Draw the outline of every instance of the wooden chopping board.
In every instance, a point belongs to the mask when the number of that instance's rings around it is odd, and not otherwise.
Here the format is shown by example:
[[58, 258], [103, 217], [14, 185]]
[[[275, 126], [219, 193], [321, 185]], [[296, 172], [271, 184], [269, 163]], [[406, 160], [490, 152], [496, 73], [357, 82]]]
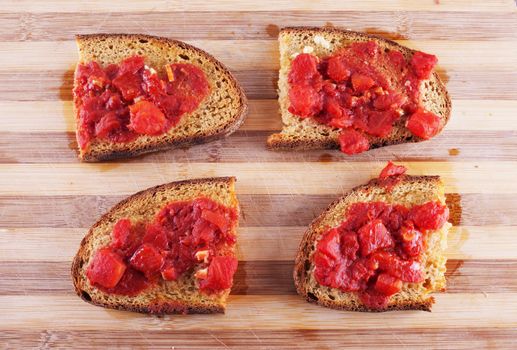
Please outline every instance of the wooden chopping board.
[[[331, 0], [311, 1], [129, 1], [3, 0], [0, 12], [0, 273], [0, 348], [78, 348], [253, 349], [288, 348], [302, 349], [375, 348], [506, 349], [517, 348], [517, 183], [514, 176], [517, 169], [517, 8], [514, 0], [400, 1], [373, 0], [348, 2]], [[84, 234], [103, 212], [129, 194], [154, 185], [182, 179], [233, 174], [238, 178], [237, 191], [243, 209], [239, 246], [240, 265], [226, 315], [156, 317], [93, 307], [75, 296], [69, 274], [70, 262]], [[280, 127], [275, 88], [278, 65], [277, 28], [288, 25], [333, 25], [382, 35], [414, 48], [439, 55], [439, 70], [453, 98], [453, 119], [441, 135], [425, 143], [394, 146], [347, 158], [335, 150], [298, 153], [275, 153], [265, 150], [265, 137]], [[161, 35], [186, 41], [210, 52], [228, 66], [242, 83], [250, 100], [250, 114], [244, 126], [228, 139], [188, 149], [157, 153], [136, 159], [100, 164], [80, 164], [75, 156], [71, 96], [72, 74], [77, 55], [73, 37], [75, 33], [120, 32]], [[448, 292], [437, 294], [433, 312], [348, 313], [308, 304], [295, 294], [291, 274], [295, 252], [306, 225], [337, 196], [375, 176], [388, 159], [407, 165], [411, 174], [439, 174], [444, 178], [455, 225], [449, 237]]]

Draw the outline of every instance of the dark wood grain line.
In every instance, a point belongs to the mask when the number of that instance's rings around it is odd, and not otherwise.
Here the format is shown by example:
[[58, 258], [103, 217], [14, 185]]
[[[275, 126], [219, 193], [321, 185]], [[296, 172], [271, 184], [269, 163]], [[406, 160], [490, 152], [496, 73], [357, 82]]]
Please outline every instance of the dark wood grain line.
[[[117, 196], [72, 195], [68, 196], [0, 196], [0, 207], [2, 211], [0, 218], [0, 227], [19, 228], [42, 228], [46, 227], [65, 228], [71, 228], [90, 227], [106, 211], [125, 197]], [[331, 203], [342, 194], [336, 193], [336, 195], [301, 195], [277, 194], [270, 195], [238, 194], [242, 212], [240, 225], [245, 227], [256, 226], [274, 227], [291, 226], [306, 226]], [[461, 218], [456, 215], [451, 216], [454, 225], [481, 226], [491, 225], [508, 226], [517, 226], [517, 197], [512, 194], [477, 194], [449, 194], [452, 203], [461, 208]]]
[[[24, 71], [16, 72], [0, 70], [0, 100], [7, 101], [33, 101], [72, 100], [72, 71], [51, 70], [47, 71]], [[496, 67], [472, 70], [459, 68], [453, 71], [439, 72], [447, 82], [447, 87], [453, 99], [488, 99], [511, 100], [515, 99], [514, 93], [517, 89], [517, 71], [504, 68], [500, 69]], [[242, 70], [233, 72], [238, 80], [242, 85], [249, 99], [273, 99], [277, 98], [276, 85], [278, 70]]]
[[[2, 279], [0, 286], [0, 295], [61, 295], [74, 293], [70, 275], [70, 264], [63, 262], [31, 261], [0, 261], [0, 275]], [[517, 280], [515, 276], [517, 272], [517, 260], [451, 260], [447, 261], [447, 293], [517, 293]], [[234, 279], [232, 294], [237, 295], [296, 295], [292, 278], [293, 262], [289, 261], [241, 261]]]
[[[426, 142], [419, 143], [417, 148], [414, 144], [399, 145], [381, 148], [351, 157], [345, 155], [336, 150], [323, 150], [303, 152], [274, 152], [266, 149], [266, 139], [273, 131], [243, 131], [236, 132], [228, 138], [187, 149], [180, 149], [149, 154], [124, 161], [128, 163], [215, 163], [222, 162], [229, 163], [248, 162], [251, 154], [255, 162], [362, 162], [371, 160], [384, 161], [393, 160], [406, 161], [517, 161], [517, 131], [476, 131], [446, 130], [440, 135]], [[0, 132], [0, 163], [79, 163], [75, 149], [75, 134], [71, 132], [32, 132], [28, 133], [12, 132]]]
[[[430, 11], [321, 11], [240, 11], [234, 12], [216, 11], [126, 12], [111, 12], [103, 15], [94, 12], [70, 13], [49, 12], [45, 13], [17, 12], [0, 14], [0, 20], [4, 29], [0, 35], [1, 41], [21, 41], [70, 40], [77, 33], [117, 32], [154, 34], [182, 39], [204, 38], [217, 39], [274, 39], [268, 29], [268, 25], [289, 26], [323, 26], [331, 19], [334, 26], [380, 34], [388, 33], [392, 38], [417, 40], [422, 39], [487, 40], [508, 40], [517, 38], [517, 14], [513, 12], [476, 12], [446, 11], [438, 13]], [[181, 23], [181, 25], [171, 25], [171, 23]]]
[[160, 331], [111, 330], [107, 331], [93, 330], [75, 330], [65, 331], [43, 330], [39, 331], [29, 330], [0, 330], [0, 341], [10, 349], [45, 348], [69, 348], [72, 343], [75, 349], [109, 348], [116, 344], [117, 348], [188, 349], [247, 349], [251, 350], [268, 349], [338, 349], [378, 347], [384, 349], [421, 348], [432, 344], [432, 349], [443, 350], [455, 349], [460, 350], [483, 349], [515, 349], [515, 335], [517, 328], [498, 328], [489, 326], [473, 328], [408, 329], [377, 328], [373, 333], [371, 329], [322, 330], [311, 330], [309, 324], [306, 329], [286, 330], [277, 329], [221, 330], [180, 330], [168, 329]]

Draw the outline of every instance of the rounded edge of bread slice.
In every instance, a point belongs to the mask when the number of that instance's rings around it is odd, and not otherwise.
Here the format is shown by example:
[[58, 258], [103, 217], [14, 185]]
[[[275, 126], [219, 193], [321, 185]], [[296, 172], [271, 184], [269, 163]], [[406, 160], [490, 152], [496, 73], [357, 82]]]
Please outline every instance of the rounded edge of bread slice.
[[[151, 152], [176, 148], [183, 148], [216, 140], [230, 135], [240, 127], [248, 113], [248, 103], [244, 91], [227, 67], [208, 53], [189, 44], [176, 40], [162, 37], [139, 34], [89, 34], [75, 36], [79, 52], [79, 63], [85, 63], [95, 60], [103, 66], [110, 64], [117, 64], [129, 56], [138, 55], [145, 56], [145, 63], [164, 75], [164, 65], [175, 63], [190, 63], [194, 64], [203, 70], [210, 84], [210, 92], [195, 111], [182, 116], [180, 122], [165, 133], [157, 136], [140, 135], [133, 141], [121, 143], [102, 139], [93, 139], [85, 150], [79, 149], [79, 157], [82, 161], [91, 162], [121, 158], [132, 157]], [[76, 129], [79, 121], [78, 112], [74, 102], [74, 113], [76, 121]]]
[[[353, 42], [374, 40], [383, 48], [399, 50], [406, 58], [411, 57], [416, 51], [388, 39], [364, 33], [336, 28], [306, 27], [286, 27], [281, 29], [279, 34], [280, 58], [280, 65], [278, 85], [279, 104], [283, 125], [282, 132], [270, 135], [267, 141], [268, 148], [274, 150], [299, 150], [340, 149], [338, 138], [340, 129], [321, 124], [310, 118], [303, 119], [289, 112], [288, 83], [288, 74], [293, 56], [302, 52], [305, 46], [310, 46], [313, 50], [312, 54], [321, 57], [327, 56]], [[423, 82], [421, 86], [422, 101], [426, 109], [436, 114], [441, 119], [440, 133], [448, 122], [451, 114], [451, 101], [448, 91], [435, 70], [430, 79]], [[404, 116], [395, 123], [391, 134], [385, 137], [378, 137], [365, 134], [370, 142], [370, 150], [380, 147], [404, 143], [425, 141], [413, 135], [405, 126], [408, 116]], [[329, 49], [314, 41], [315, 36], [320, 36], [331, 45]]]
[[[186, 274], [182, 275], [177, 281], [161, 281], [135, 296], [126, 296], [106, 293], [90, 284], [85, 274], [87, 268], [94, 253], [100, 248], [108, 245], [111, 241], [111, 232], [116, 222], [123, 218], [130, 218], [133, 222], [138, 220], [151, 221], [167, 202], [190, 200], [203, 196], [213, 200], [222, 205], [239, 211], [239, 206], [235, 191], [235, 177], [229, 177], [212, 178], [193, 179], [168, 183], [147, 189], [132, 195], [117, 204], [101, 217], [90, 229], [85, 237], [81, 241], [79, 249], [73, 260], [71, 274], [75, 290], [78, 296], [85, 301], [92, 304], [112, 309], [125, 310], [144, 313], [163, 314], [221, 313], [225, 311], [227, 298], [230, 293], [230, 288], [219, 293], [209, 294], [202, 293], [196, 286], [195, 278]], [[237, 237], [238, 221], [230, 230]], [[231, 248], [231, 253], [235, 256], [235, 246]]]
[[317, 243], [323, 234], [330, 228], [338, 226], [346, 217], [345, 212], [350, 205], [357, 202], [365, 202], [380, 201], [408, 206], [417, 205], [433, 200], [445, 204], [444, 186], [438, 176], [414, 176], [406, 175], [404, 180], [393, 187], [392, 192], [387, 191], [375, 178], [365, 185], [358, 186], [334, 202], [320, 215], [312, 222], [302, 238], [295, 261], [293, 274], [295, 286], [298, 294], [304, 297], [307, 301], [331, 308], [349, 311], [365, 311], [378, 312], [394, 310], [419, 310], [430, 311], [435, 299], [429, 293], [445, 290], [446, 282], [445, 274], [447, 258], [443, 255], [447, 245], [447, 233], [452, 224], [446, 223], [441, 229], [428, 232], [425, 236], [427, 247], [422, 256], [422, 263], [425, 280], [420, 283], [403, 283], [402, 290], [391, 297], [387, 309], [371, 309], [362, 304], [356, 293], [343, 291], [318, 284], [313, 274], [314, 268], [312, 259]]

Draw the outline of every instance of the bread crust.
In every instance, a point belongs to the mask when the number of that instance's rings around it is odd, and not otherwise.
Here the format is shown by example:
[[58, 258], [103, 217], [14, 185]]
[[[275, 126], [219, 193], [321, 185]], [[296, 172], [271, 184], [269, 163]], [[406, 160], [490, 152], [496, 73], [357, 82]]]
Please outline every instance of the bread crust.
[[[316, 297], [309, 292], [308, 287], [309, 277], [306, 262], [311, 260], [311, 245], [319, 236], [317, 228], [320, 226], [325, 217], [334, 211], [337, 205], [348, 200], [354, 193], [361, 192], [370, 193], [372, 190], [381, 186], [377, 179], [373, 179], [366, 184], [355, 187], [344, 195], [333, 202], [317, 217], [313, 220], [304, 234], [299, 246], [294, 265], [293, 276], [295, 286], [297, 293], [303, 297], [309, 302], [335, 309], [350, 311], [381, 312], [385, 311], [406, 310], [414, 310], [431, 311], [432, 304], [434, 303], [434, 297], [429, 297], [424, 300], [408, 300], [393, 305], [389, 305], [386, 309], [379, 310], [369, 308], [363, 305], [350, 305], [345, 303], [341, 303], [336, 300], [322, 300]], [[440, 176], [416, 176], [406, 175], [402, 183], [406, 184], [411, 183], [420, 183], [424, 182], [430, 184], [440, 185]]]
[[[152, 187], [136, 193], [126, 198], [114, 206], [107, 212], [91, 227], [86, 235], [81, 241], [79, 249], [73, 260], [71, 267], [71, 275], [75, 291], [78, 296], [85, 301], [91, 304], [107, 308], [153, 314], [163, 314], [224, 313], [226, 307], [220, 304], [206, 305], [199, 303], [191, 303], [187, 304], [175, 301], [169, 301], [161, 299], [157, 299], [145, 304], [140, 304], [134, 305], [121, 303], [109, 303], [91, 296], [86, 292], [83, 284], [87, 280], [82, 277], [81, 269], [87, 256], [87, 249], [88, 243], [93, 237], [95, 233], [95, 229], [112, 218], [113, 214], [127, 205], [141, 198], [151, 196], [159, 191], [174, 189], [184, 185], [207, 184], [214, 183], [227, 185], [233, 192], [233, 187], [236, 180], [235, 177], [216, 177], [209, 178], [193, 179], [173, 182]], [[235, 199], [234, 206], [239, 206]]]
[[[239, 106], [232, 119], [223, 126], [214, 132], [204, 132], [196, 136], [190, 136], [182, 137], [174, 136], [174, 131], [167, 139], [152, 138], [143, 145], [138, 145], [137, 140], [125, 143], [126, 147], [122, 149], [110, 149], [108, 148], [91, 152], [91, 149], [86, 151], [80, 150], [79, 157], [82, 161], [89, 162], [95, 162], [123, 158], [133, 157], [152, 152], [178, 148], [184, 148], [199, 144], [210, 142], [228, 136], [237, 130], [243, 123], [248, 113], [248, 101], [242, 88], [234, 76], [224, 64], [205, 51], [196, 47], [181, 41], [163, 37], [140, 34], [99, 34], [76, 35], [76, 41], [80, 51], [84, 43], [93, 43], [106, 40], [133, 41], [151, 41], [157, 45], [178, 47], [183, 50], [194, 52], [199, 56], [204, 58], [213, 65], [220, 71], [234, 88], [227, 92], [239, 100]], [[78, 112], [74, 104], [74, 114], [77, 121], [78, 119]], [[212, 87], [210, 94], [214, 93], [216, 88]], [[75, 78], [74, 80], [74, 91], [75, 89]], [[74, 93], [74, 100], [77, 98]], [[82, 56], [79, 61], [82, 62]]]
[[[283, 35], [306, 34], [330, 34], [338, 36], [351, 41], [364, 40], [375, 40], [385, 45], [402, 52], [406, 57], [415, 53], [417, 51], [401, 45], [392, 40], [373, 35], [355, 31], [345, 30], [333, 27], [319, 27], [301, 26], [299, 27], [285, 27], [280, 30], [279, 38]], [[302, 137], [298, 134], [296, 138], [289, 137], [291, 135], [282, 132], [270, 135], [267, 141], [267, 147], [271, 150], [299, 150], [297, 151], [324, 149], [341, 149], [337, 137], [322, 137], [318, 138]], [[436, 85], [439, 95], [443, 97], [444, 103], [444, 107], [440, 109], [441, 128], [437, 134], [441, 132], [450, 119], [452, 105], [449, 93], [435, 70], [431, 79]], [[370, 150], [381, 147], [404, 143], [420, 142], [425, 140], [413, 135], [409, 133], [408, 135], [390, 135], [384, 138], [374, 137], [367, 135], [370, 141]], [[394, 125], [403, 125], [406, 120], [400, 120]], [[330, 131], [333, 128], [321, 125]]]

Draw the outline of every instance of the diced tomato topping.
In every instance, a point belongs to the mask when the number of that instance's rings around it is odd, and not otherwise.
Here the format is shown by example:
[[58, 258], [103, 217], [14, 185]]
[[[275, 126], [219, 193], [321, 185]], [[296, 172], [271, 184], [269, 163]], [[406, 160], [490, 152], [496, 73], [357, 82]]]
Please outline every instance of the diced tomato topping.
[[421, 205], [415, 206], [411, 209], [409, 213], [409, 217], [415, 224], [419, 229], [424, 230], [435, 230], [441, 228], [445, 223], [448, 219], [449, 215], [449, 210], [446, 205], [443, 205], [437, 202], [431, 201], [432, 202], [427, 202]]
[[344, 257], [351, 260], [355, 260], [357, 256], [357, 253], [360, 247], [359, 245], [358, 238], [356, 233], [351, 231], [346, 231], [341, 235], [341, 239], [340, 246], [341, 252]]
[[[424, 78], [432, 73], [436, 57], [422, 53], [415, 53], [410, 61], [398, 50], [381, 50], [375, 40], [350, 44], [327, 57], [319, 57], [305, 53], [297, 55], [292, 61], [288, 76], [288, 84], [289, 112], [302, 118], [313, 118], [316, 122], [344, 130], [349, 128], [364, 132], [361, 147], [342, 146], [343, 153], [352, 154], [368, 150], [366, 136], [374, 136], [384, 138], [390, 134], [396, 122], [403, 116], [412, 115], [423, 106], [420, 96], [420, 86]], [[423, 138], [434, 136], [439, 130], [439, 124], [434, 128], [423, 128], [420, 122], [418, 127], [411, 123], [407, 126], [414, 134]], [[427, 117], [424, 121], [426, 126], [431, 124]], [[422, 120], [415, 117], [417, 122]]]
[[96, 252], [91, 262], [86, 271], [86, 275], [92, 284], [96, 284], [106, 288], [111, 288], [115, 287], [122, 277], [126, 269], [126, 265], [121, 257], [110, 249], [108, 248], [102, 248]]
[[375, 290], [383, 295], [390, 296], [400, 291], [402, 287], [402, 281], [386, 273], [381, 273], [378, 277], [374, 287]]
[[413, 56], [410, 63], [411, 67], [418, 78], [423, 79], [429, 79], [432, 71], [438, 60], [436, 56], [429, 54], [423, 52], [417, 51]]
[[392, 110], [386, 111], [373, 111], [368, 111], [368, 122], [366, 131], [373, 136], [384, 137], [390, 134], [392, 130], [394, 122], [400, 119], [400, 114], [396, 111]]
[[300, 84], [304, 85], [313, 84], [321, 84], [321, 75], [318, 70], [318, 61], [316, 57], [312, 55], [308, 54], [298, 54], [291, 64], [291, 70], [288, 76], [288, 81], [293, 84]]
[[367, 290], [358, 294], [362, 303], [370, 309], [379, 310], [385, 309], [389, 303], [389, 297], [375, 290]]
[[369, 149], [370, 145], [368, 139], [361, 133], [355, 130], [351, 129], [346, 129], [340, 132], [339, 139], [340, 147], [341, 151], [349, 155], [361, 153]]
[[398, 268], [400, 272], [399, 278], [403, 281], [413, 283], [418, 283], [423, 281], [424, 277], [421, 268], [421, 264], [417, 261], [406, 260], [401, 262]]
[[332, 229], [319, 240], [317, 247], [317, 252], [315, 258], [319, 261], [319, 265], [322, 265], [326, 267], [331, 267], [339, 258], [341, 254], [340, 234], [337, 229]]
[[110, 112], [105, 115], [101, 119], [95, 126], [95, 135], [98, 137], [105, 137], [112, 131], [117, 129], [121, 127], [120, 121], [117, 117], [115, 113], [111, 112]]
[[131, 120], [129, 128], [140, 134], [153, 135], [159, 135], [167, 130], [167, 121], [164, 114], [157, 106], [150, 102], [146, 101], [139, 101], [129, 107]]
[[179, 107], [178, 108], [177, 114], [181, 115], [195, 111], [201, 102], [208, 94], [210, 88], [205, 73], [199, 68], [190, 64], [177, 63], [170, 66], [174, 80], [170, 81], [166, 84], [166, 90], [168, 95], [176, 96]]
[[178, 279], [179, 275], [176, 270], [173, 266], [172, 266], [162, 269], [161, 274], [164, 280], [170, 281], [174, 281]]
[[[314, 277], [319, 284], [347, 292], [357, 292], [363, 304], [372, 309], [382, 309], [387, 307], [390, 296], [401, 290], [403, 283], [423, 283], [424, 275], [420, 261], [425, 248], [424, 234], [416, 228], [412, 220], [419, 219], [424, 211], [430, 216], [436, 216], [438, 221], [442, 221], [445, 216], [435, 208], [435, 202], [429, 202], [424, 205], [407, 208], [400, 205], [393, 205], [382, 202], [358, 202], [349, 206], [346, 212], [346, 220], [336, 227], [331, 228], [324, 232], [318, 241], [312, 258], [314, 266]], [[397, 169], [394, 164], [385, 171], [386, 178], [403, 175], [405, 169]]]
[[141, 234], [137, 228], [132, 225], [130, 219], [120, 219], [115, 225], [112, 232], [112, 241], [111, 246], [113, 249], [122, 251], [125, 255], [132, 255], [136, 249], [140, 246], [141, 242]]
[[384, 248], [390, 248], [394, 246], [393, 240], [390, 234], [384, 225], [381, 220], [377, 219], [368, 223], [358, 230], [358, 235], [361, 248], [361, 252], [362, 256], [367, 256], [373, 252], [379, 249]]
[[343, 61], [343, 58], [339, 56], [333, 56], [328, 60], [327, 73], [329, 77], [333, 80], [337, 82], [343, 82], [349, 79], [351, 75], [351, 71]]
[[133, 255], [129, 260], [131, 265], [136, 269], [142, 272], [148, 276], [150, 276], [158, 272], [164, 263], [164, 258], [160, 253], [157, 248], [150, 244], [146, 243], [141, 246]]
[[366, 58], [374, 58], [377, 54], [378, 49], [378, 45], [376, 41], [372, 40], [371, 41], [363, 42], [355, 42], [350, 45], [351, 51], [356, 55], [363, 59]]
[[143, 238], [143, 243], [147, 243], [161, 250], [166, 250], [168, 247], [168, 240], [167, 235], [163, 228], [159, 225], [155, 223], [152, 223], [146, 226], [146, 232]]
[[409, 257], [418, 257], [422, 253], [424, 248], [423, 237], [421, 232], [415, 229], [414, 225], [411, 221], [407, 221], [401, 228], [400, 233], [401, 244], [403, 252]]
[[407, 97], [401, 94], [387, 93], [388, 94], [383, 94], [376, 97], [373, 103], [373, 107], [378, 110], [383, 111], [389, 110], [394, 111], [398, 109], [407, 101]]
[[200, 286], [201, 290], [223, 290], [227, 289], [231, 287], [233, 283], [233, 277], [237, 269], [238, 262], [236, 258], [227, 256], [215, 256], [212, 260], [208, 268], [208, 273], [207, 278], [200, 282]]
[[389, 178], [387, 177], [402, 175], [406, 173], [407, 169], [405, 166], [397, 165], [396, 166], [393, 162], [389, 161], [387, 165], [383, 169], [379, 175], [379, 179], [383, 180]]
[[115, 78], [112, 83], [121, 93], [124, 99], [129, 102], [133, 101], [136, 97], [141, 96], [145, 93], [144, 92], [142, 84], [143, 82], [141, 77], [129, 71]]
[[136, 73], [141, 70], [144, 66], [145, 65], [144, 58], [140, 56], [133, 56], [123, 60], [120, 64], [119, 70], [119, 74], [121, 75], [127, 73], [135, 74]]
[[[94, 137], [106, 138], [113, 142], [126, 142], [134, 140], [139, 134], [154, 135], [163, 134], [172, 127], [178, 124], [182, 116], [197, 109], [210, 90], [210, 85], [202, 69], [191, 64], [174, 64], [166, 66], [171, 76], [164, 80], [150, 68], [144, 66], [144, 58], [140, 56], [133, 56], [126, 59], [117, 65], [113, 64], [107, 66], [103, 69], [96, 61], [78, 65], [75, 76], [74, 101], [79, 113], [79, 120], [78, 139], [81, 149], [85, 149]], [[141, 102], [151, 103], [145, 109], [146, 113], [135, 113], [142, 108]]]
[[364, 92], [366, 91], [375, 85], [375, 81], [370, 77], [366, 75], [357, 73], [353, 73], [351, 77], [351, 80], [353, 88], [356, 92]]
[[201, 215], [202, 218], [210, 222], [216, 226], [220, 229], [222, 233], [226, 233], [228, 229], [228, 219], [225, 217], [223, 213], [215, 211], [205, 210], [204, 210]]
[[311, 87], [295, 85], [289, 89], [289, 97], [291, 104], [288, 110], [292, 113], [298, 115], [302, 117], [310, 117], [316, 115], [322, 109], [323, 103], [321, 96], [317, 90]]
[[[227, 208], [208, 198], [200, 197], [191, 201], [169, 203], [162, 208], [151, 222], [138, 221], [133, 223], [128, 219], [120, 219], [114, 225], [111, 244], [99, 250], [101, 256], [106, 249], [110, 257], [118, 258], [126, 268], [118, 283], [115, 281], [108, 285], [97, 283], [89, 277], [90, 281], [107, 293], [126, 295], [135, 295], [157, 282], [161, 278], [167, 281], [175, 281], [185, 273], [190, 272], [199, 264], [211, 264], [220, 252], [229, 252], [235, 244], [235, 236], [230, 229], [238, 218], [238, 211]], [[206, 278], [210, 280], [204, 284], [203, 292], [214, 293], [230, 287], [236, 266], [236, 260], [232, 257], [223, 257], [214, 264], [210, 275], [210, 267], [197, 269], [207, 271]], [[98, 270], [109, 268], [114, 264], [109, 259], [104, 268], [102, 259], [97, 265], [92, 264], [92, 269]], [[92, 273], [92, 278], [97, 278]]]
[[419, 110], [412, 114], [407, 123], [407, 127], [411, 132], [413, 134], [423, 139], [428, 139], [436, 135], [440, 128], [440, 118], [435, 114], [430, 112], [426, 112], [422, 110]]

